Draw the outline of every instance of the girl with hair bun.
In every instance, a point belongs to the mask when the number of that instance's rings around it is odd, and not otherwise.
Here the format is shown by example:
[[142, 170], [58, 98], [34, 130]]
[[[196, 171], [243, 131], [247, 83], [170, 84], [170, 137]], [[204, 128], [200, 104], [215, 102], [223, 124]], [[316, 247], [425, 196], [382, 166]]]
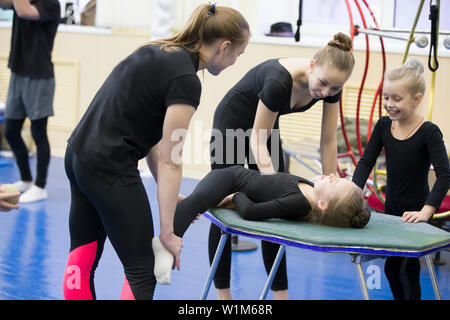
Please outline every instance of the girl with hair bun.
[[[427, 222], [440, 206], [450, 186], [450, 176], [448, 156], [441, 131], [436, 125], [429, 121], [424, 121], [424, 117], [420, 114], [419, 107], [425, 93], [424, 66], [418, 59], [411, 58], [401, 67], [386, 72], [383, 90], [383, 104], [388, 115], [380, 118], [374, 128], [371, 137], [355, 170], [353, 180], [360, 188], [364, 187], [368, 177], [383, 147], [385, 151], [387, 176], [385, 210], [386, 214], [401, 216], [401, 220], [408, 223]], [[395, 299], [420, 299], [421, 295], [420, 280], [420, 263], [419, 258], [387, 257], [385, 265], [385, 273]], [[432, 164], [436, 175], [436, 180], [430, 192], [428, 182], [430, 165]]]
[[[338, 105], [341, 95], [341, 89], [352, 73], [355, 61], [351, 50], [353, 41], [347, 36], [339, 32], [326, 46], [318, 51], [313, 58], [280, 58], [268, 60], [254, 67], [232, 88], [228, 92], [219, 104], [214, 114], [213, 133], [211, 140], [211, 169], [224, 168], [235, 165], [243, 165], [247, 161], [249, 168], [268, 174], [285, 171], [281, 142], [275, 134], [281, 115], [307, 111], [319, 100], [323, 100], [323, 110], [320, 149], [323, 174], [335, 173], [337, 165], [337, 144], [336, 135], [338, 115]], [[219, 299], [231, 299], [229, 287], [231, 258], [231, 239], [226, 245], [214, 279]], [[271, 287], [276, 299], [288, 299], [285, 256], [282, 261]], [[277, 253], [279, 245], [263, 241], [262, 246], [263, 258], [267, 272], [269, 272]], [[209, 242], [210, 262], [212, 260], [221, 235], [219, 228], [211, 223]], [[278, 151], [271, 155], [271, 150], [277, 147]], [[240, 137], [239, 132], [250, 133]], [[219, 139], [223, 144], [213, 142]]]
[[70, 137], [65, 159], [65, 166], [71, 189], [71, 200], [69, 224], [70, 238], [70, 248], [63, 280], [63, 291], [65, 299], [95, 299], [94, 274], [101, 256], [106, 237], [108, 237], [124, 268], [125, 278], [121, 299], [152, 299], [156, 283], [154, 272], [154, 254], [151, 241], [154, 231], [151, 211], [148, 197], [137, 168], [139, 159], [145, 158], [157, 184], [157, 193], [160, 221], [160, 240], [175, 258], [175, 266], [179, 269], [182, 240], [173, 234], [173, 217], [178, 200], [182, 169], [181, 161], [172, 157], [172, 150], [185, 140], [173, 141], [172, 134], [176, 129], [186, 132], [191, 119], [199, 104], [201, 92], [201, 82], [197, 75], [198, 70], [206, 69], [215, 76], [235, 62], [237, 58], [246, 48], [250, 34], [248, 23], [242, 15], [234, 9], [205, 4], [198, 7], [192, 14], [184, 29], [173, 37], [149, 43], [141, 47], [118, 64], [96, 94], [84, 115]]

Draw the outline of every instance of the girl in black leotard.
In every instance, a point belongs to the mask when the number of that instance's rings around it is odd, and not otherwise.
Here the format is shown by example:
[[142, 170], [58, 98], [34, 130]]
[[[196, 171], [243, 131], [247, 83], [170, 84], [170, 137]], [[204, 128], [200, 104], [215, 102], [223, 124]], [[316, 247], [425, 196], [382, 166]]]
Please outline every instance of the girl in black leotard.
[[192, 193], [177, 205], [174, 223], [174, 232], [181, 238], [198, 212], [204, 212], [209, 208], [226, 205], [231, 203], [236, 211], [245, 219], [255, 221], [276, 218], [291, 220], [303, 220], [332, 226], [362, 228], [369, 222], [370, 212], [364, 206], [365, 202], [362, 191], [352, 182], [344, 178], [338, 178], [333, 174], [318, 177], [314, 184], [303, 178], [286, 173], [262, 174], [258, 171], [245, 168], [241, 166], [234, 166], [221, 169], [212, 170], [200, 181]]
[[107, 236], [125, 269], [125, 280], [121, 298], [132, 299], [152, 299], [156, 281], [153, 273], [154, 257], [151, 242], [153, 235], [152, 217], [147, 195], [137, 170], [138, 161], [145, 157], [158, 186], [158, 201], [161, 225], [159, 238], [174, 256], [178, 268], [182, 240], [173, 233], [173, 220], [181, 179], [182, 163], [172, 155], [173, 147], [179, 147], [180, 141], [172, 141], [172, 133], [178, 129], [186, 131], [200, 100], [201, 84], [197, 74], [197, 70], [206, 69], [213, 75], [217, 75], [224, 69], [233, 64], [246, 47], [250, 34], [248, 24], [242, 15], [233, 9], [204, 4], [195, 10], [185, 29], [173, 37], [148, 44], [137, 50], [116, 67], [97, 93], [80, 122], [70, 137], [65, 160], [65, 165], [71, 188], [71, 202], [69, 224], [71, 244], [63, 281], [63, 291], [66, 299], [95, 299], [93, 278]]
[[[234, 208], [245, 220], [264, 220], [272, 218], [279, 218], [291, 220], [301, 220], [334, 226], [361, 228], [367, 224], [370, 218], [370, 212], [364, 207], [365, 203], [362, 190], [349, 180], [342, 178], [336, 178], [333, 174], [318, 177], [314, 184], [298, 176], [279, 172], [275, 174], [262, 174], [255, 170], [247, 169], [241, 166], [234, 166], [221, 169], [212, 170], [201, 180], [191, 194], [177, 205], [174, 223], [174, 232], [177, 236], [182, 237], [197, 214], [213, 207], [232, 204]], [[157, 278], [165, 280], [166, 285], [170, 280], [170, 271], [173, 259], [171, 255], [161, 247], [155, 253]]]
[[[388, 115], [379, 119], [374, 129], [363, 155], [358, 163], [352, 180], [362, 189], [383, 147], [385, 151], [387, 176], [385, 210], [386, 214], [401, 216], [404, 222], [415, 222], [428, 221], [440, 206], [450, 186], [450, 176], [448, 156], [440, 129], [430, 121], [425, 121], [419, 111], [419, 106], [425, 92], [425, 81], [423, 77], [423, 65], [418, 59], [410, 59], [400, 68], [387, 72], [383, 90], [383, 103]], [[395, 299], [420, 299], [421, 295], [420, 280], [420, 263], [419, 258], [387, 257], [385, 265], [385, 273]], [[428, 177], [431, 163], [437, 178], [431, 191], [428, 184]]]

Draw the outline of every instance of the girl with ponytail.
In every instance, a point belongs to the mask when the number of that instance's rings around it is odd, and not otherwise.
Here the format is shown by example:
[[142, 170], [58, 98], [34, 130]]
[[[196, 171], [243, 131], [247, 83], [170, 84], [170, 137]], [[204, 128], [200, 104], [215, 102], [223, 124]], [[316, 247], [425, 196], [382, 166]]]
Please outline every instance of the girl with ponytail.
[[[352, 180], [361, 188], [364, 187], [368, 177], [382, 149], [382, 147], [385, 151], [387, 175], [385, 213], [402, 217], [401, 220], [407, 223], [427, 222], [440, 206], [450, 186], [450, 176], [448, 156], [441, 131], [436, 125], [429, 121], [425, 121], [420, 111], [420, 105], [425, 93], [424, 67], [418, 59], [412, 57], [401, 67], [386, 72], [383, 90], [383, 104], [388, 115], [380, 118], [374, 128], [363, 155], [358, 163]], [[420, 299], [421, 295], [420, 280], [420, 263], [419, 258], [388, 257], [385, 266], [385, 272], [395, 299]], [[437, 178], [430, 192], [428, 183], [428, 174], [432, 164]]]
[[137, 168], [139, 160], [145, 157], [158, 187], [157, 193], [160, 221], [160, 240], [175, 258], [175, 265], [179, 270], [179, 260], [182, 240], [173, 234], [173, 218], [177, 202], [182, 172], [182, 160], [171, 157], [173, 148], [179, 146], [180, 141], [173, 141], [171, 137], [173, 132], [178, 129], [186, 132], [191, 119], [199, 104], [201, 92], [201, 84], [197, 74], [198, 70], [207, 69], [212, 75], [217, 75], [224, 69], [233, 64], [246, 47], [250, 34], [248, 24], [242, 15], [233, 9], [214, 5], [200, 5], [193, 13], [184, 29], [173, 37], [146, 44], [119, 63], [96, 94], [84, 115], [70, 137], [65, 159], [65, 166], [71, 189], [71, 200], [69, 224], [70, 236], [70, 250], [63, 279], [63, 290], [65, 299], [95, 299], [94, 274], [102, 253], [104, 242], [108, 236], [124, 268], [125, 278], [121, 299], [152, 299], [156, 283], [154, 273], [154, 254], [152, 249], [153, 225], [150, 205]]
[[[199, 56], [200, 62], [211, 74], [216, 75], [225, 68], [234, 63], [238, 55], [242, 54], [248, 42], [250, 35], [249, 25], [243, 16], [237, 11], [228, 7], [204, 4], [199, 6], [192, 14], [186, 25], [182, 31], [170, 38], [150, 42], [146, 45], [160, 45], [162, 50], [167, 51], [176, 51], [182, 48]], [[210, 54], [204, 49], [214, 45], [217, 50], [217, 60], [225, 59], [227, 61], [210, 61]], [[234, 55], [229, 57], [222, 56], [228, 51], [233, 51]]]

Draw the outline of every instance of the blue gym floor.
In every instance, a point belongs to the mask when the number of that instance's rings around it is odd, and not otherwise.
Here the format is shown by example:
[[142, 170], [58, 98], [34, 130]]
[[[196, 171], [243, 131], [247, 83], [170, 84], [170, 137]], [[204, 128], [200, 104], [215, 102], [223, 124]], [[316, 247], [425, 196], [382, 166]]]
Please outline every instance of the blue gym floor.
[[[44, 300], [63, 299], [61, 285], [69, 244], [68, 219], [70, 196], [68, 182], [65, 175], [62, 158], [52, 157], [47, 185], [49, 196], [47, 200], [32, 204], [22, 205], [20, 209], [5, 213], [0, 211], [0, 300]], [[355, 267], [348, 254], [322, 253], [288, 247], [287, 252], [289, 294], [291, 299], [306, 300], [358, 300], [362, 298]], [[184, 245], [181, 258], [181, 271], [172, 272], [172, 284], [168, 286], [157, 286], [154, 299], [179, 300], [194, 300], [199, 298], [209, 269], [207, 250], [207, 239], [210, 222], [202, 216], [188, 231], [183, 241]], [[259, 245], [256, 251], [244, 253], [233, 253], [231, 290], [234, 299], [258, 299], [266, 278], [259, 242], [253, 241]], [[95, 277], [97, 298], [112, 300], [119, 299], [124, 277], [122, 267], [108, 240]], [[362, 264], [365, 274], [371, 299], [384, 300], [392, 300], [392, 295], [383, 271], [384, 260], [379, 259]], [[450, 253], [444, 250], [441, 254], [441, 259], [446, 261], [445, 265], [435, 266], [438, 281], [443, 299], [450, 300]], [[0, 183], [12, 183], [19, 179], [17, 167], [10, 159], [0, 158]], [[155, 230], [159, 228], [155, 182], [150, 178], [142, 179], [148, 192], [153, 214]], [[425, 262], [422, 258], [422, 299], [430, 300], [434, 299], [434, 294]], [[183, 179], [181, 188], [181, 192], [188, 195], [196, 185], [197, 180]], [[208, 299], [216, 299], [215, 289], [212, 285]], [[34, 173], [35, 159], [31, 158], [31, 165]], [[274, 298], [269, 292], [268, 299]]]

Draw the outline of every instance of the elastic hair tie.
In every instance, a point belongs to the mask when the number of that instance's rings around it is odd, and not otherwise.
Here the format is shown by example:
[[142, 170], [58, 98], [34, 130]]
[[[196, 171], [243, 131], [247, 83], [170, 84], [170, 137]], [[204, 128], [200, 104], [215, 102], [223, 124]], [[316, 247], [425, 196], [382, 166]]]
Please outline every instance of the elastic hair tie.
[[211, 9], [210, 8], [209, 12], [211, 15], [215, 14], [216, 6], [216, 4], [214, 3], [210, 5], [212, 6]]

